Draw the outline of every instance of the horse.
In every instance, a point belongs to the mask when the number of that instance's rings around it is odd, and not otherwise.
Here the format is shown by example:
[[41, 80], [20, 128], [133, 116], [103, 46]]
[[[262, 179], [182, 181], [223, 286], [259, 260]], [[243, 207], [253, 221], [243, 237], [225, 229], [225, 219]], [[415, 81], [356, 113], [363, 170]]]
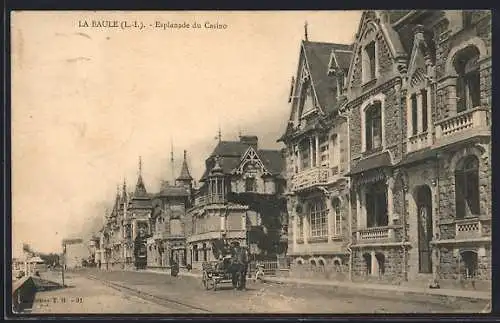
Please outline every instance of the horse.
[[232, 280], [233, 288], [241, 290], [246, 290], [246, 279], [248, 268], [249, 261], [249, 257], [247, 248], [238, 246], [232, 250], [230, 269]]

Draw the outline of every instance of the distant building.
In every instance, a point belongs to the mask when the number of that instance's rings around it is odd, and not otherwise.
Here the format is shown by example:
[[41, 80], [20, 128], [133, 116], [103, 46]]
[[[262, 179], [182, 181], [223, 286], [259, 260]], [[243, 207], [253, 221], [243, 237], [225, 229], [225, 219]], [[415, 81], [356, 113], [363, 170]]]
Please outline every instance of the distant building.
[[150, 218], [152, 229], [152, 234], [147, 243], [147, 263], [148, 267], [169, 267], [175, 259], [181, 267], [186, 265], [186, 252], [185, 219], [186, 211], [191, 205], [192, 180], [187, 163], [186, 150], [184, 154], [183, 162], [180, 174], [176, 181], [175, 186], [165, 181], [163, 182], [159, 193], [152, 196], [152, 209]]
[[87, 245], [83, 243], [67, 244], [66, 246], [66, 250], [64, 258], [64, 263], [67, 269], [73, 269], [82, 267], [82, 260], [88, 260], [90, 253]]
[[[196, 193], [193, 207], [187, 211], [186, 231], [188, 247], [187, 255], [189, 264], [195, 269], [200, 269], [203, 262], [213, 260], [217, 257], [212, 249], [212, 244], [224, 235], [228, 242], [236, 241], [241, 245], [250, 247], [252, 253], [261, 253], [258, 246], [263, 244], [262, 238], [266, 237], [266, 227], [263, 223], [263, 216], [281, 216], [281, 214], [260, 214], [246, 205], [230, 201], [229, 196], [233, 193], [249, 193], [278, 200], [284, 189], [285, 183], [282, 174], [284, 167], [284, 161], [280, 150], [259, 149], [257, 136], [240, 136], [240, 141], [220, 141], [206, 161], [206, 168], [201, 180], [201, 186]], [[277, 219], [278, 225], [274, 229], [280, 231], [275, 237], [275, 241], [267, 241], [269, 245], [275, 245], [267, 253], [283, 253], [286, 248], [286, 238], [280, 246], [281, 220]]]

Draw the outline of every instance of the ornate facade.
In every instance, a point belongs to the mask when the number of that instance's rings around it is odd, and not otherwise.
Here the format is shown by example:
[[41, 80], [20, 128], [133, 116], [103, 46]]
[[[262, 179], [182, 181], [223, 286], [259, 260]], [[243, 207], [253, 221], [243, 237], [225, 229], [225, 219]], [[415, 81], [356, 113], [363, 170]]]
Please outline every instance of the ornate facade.
[[339, 115], [338, 108], [345, 100], [345, 82], [352, 54], [351, 45], [312, 42], [307, 39], [301, 42], [298, 68], [296, 76], [292, 78], [292, 87], [290, 93], [291, 113], [286, 132], [280, 140], [284, 142], [287, 148], [287, 188], [290, 235], [288, 253], [292, 257], [291, 270], [292, 276], [318, 276], [326, 277], [335, 276], [339, 278], [348, 272], [349, 257], [347, 252], [349, 232], [349, 181], [344, 175], [348, 169], [347, 146], [347, 125], [346, 118]]
[[403, 12], [381, 11], [368, 11], [363, 14], [356, 38], [353, 57], [347, 79], [347, 101], [340, 110], [348, 118], [350, 157], [352, 236], [352, 274], [354, 279], [400, 282], [410, 280], [442, 285], [452, 281], [466, 282], [471, 279], [489, 282], [491, 278], [491, 196], [490, 157], [491, 137], [490, 126], [491, 94], [491, 14], [487, 11], [436, 11], [419, 10]]
[[142, 177], [142, 162], [139, 160], [139, 172], [136, 186], [134, 192], [127, 192], [127, 186], [124, 181], [121, 195], [118, 189], [112, 212], [106, 218], [104, 226], [100, 231], [100, 239], [99, 244], [100, 248], [99, 257], [102, 269], [132, 269], [135, 263], [134, 254], [134, 242], [140, 231], [147, 237], [147, 267], [169, 267], [173, 258], [185, 265], [185, 242], [184, 229], [185, 211], [191, 202], [192, 182], [186, 160], [185, 152], [181, 173], [175, 185], [163, 182], [159, 193], [148, 193]]
[[184, 151], [184, 157], [180, 176], [176, 179], [176, 185], [171, 185], [167, 182], [163, 182], [160, 191], [153, 199], [153, 205], [151, 215], [152, 235], [148, 240], [148, 267], [170, 267], [174, 260], [181, 266], [186, 266], [186, 239], [185, 232], [186, 210], [191, 206], [192, 178], [189, 171], [186, 158], [186, 151]]
[[[262, 252], [262, 237], [268, 237], [264, 217], [280, 216], [273, 214], [261, 214], [251, 209], [246, 205], [230, 200], [231, 193], [249, 192], [278, 199], [284, 185], [284, 181], [281, 175], [284, 163], [280, 151], [258, 149], [258, 138], [253, 136], [241, 136], [239, 141], [220, 141], [206, 162], [206, 169], [200, 181], [202, 184], [195, 194], [194, 205], [188, 212], [188, 218], [189, 230], [186, 230], [188, 246], [188, 263], [195, 269], [201, 269], [202, 262], [216, 259], [212, 251], [212, 243], [224, 234], [228, 242], [237, 241], [242, 245], [249, 246], [253, 254]], [[279, 252], [279, 238], [276, 238], [276, 251]], [[266, 250], [270, 253], [275, 250]]]
[[289, 255], [294, 259], [291, 274], [344, 279], [348, 275], [353, 280], [367, 280], [398, 283], [410, 281], [436, 286], [456, 282], [466, 285], [468, 281], [491, 283], [491, 120], [491, 13], [487, 11], [364, 11], [352, 46], [311, 42], [306, 39], [302, 42], [298, 69], [290, 94], [291, 112], [286, 133], [281, 139], [287, 145], [287, 189], [291, 231], [289, 239]]

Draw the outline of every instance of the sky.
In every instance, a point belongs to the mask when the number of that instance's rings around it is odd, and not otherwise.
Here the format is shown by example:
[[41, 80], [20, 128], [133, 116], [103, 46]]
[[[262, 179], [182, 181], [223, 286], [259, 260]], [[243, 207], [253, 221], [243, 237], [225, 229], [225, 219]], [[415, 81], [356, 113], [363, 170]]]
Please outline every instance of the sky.
[[[304, 37], [304, 21], [308, 22], [309, 41], [352, 43], [362, 13], [357, 11], [211, 12], [13, 12], [11, 19], [12, 49], [12, 208], [13, 256], [20, 255], [23, 242], [40, 252], [60, 252], [62, 238], [86, 237], [103, 223], [105, 208], [112, 206], [117, 187], [125, 178], [130, 191], [134, 188], [138, 173], [138, 158], [142, 158], [142, 173], [148, 191], [157, 192], [161, 180], [171, 180], [170, 151], [173, 146], [175, 177], [179, 174], [183, 151], [187, 149], [188, 163], [193, 177], [198, 180], [202, 174], [205, 160], [217, 143], [216, 137], [220, 126], [223, 140], [238, 140], [238, 135], [258, 135], [260, 148], [282, 148], [276, 139], [284, 132], [290, 110], [287, 100], [292, 77], [296, 72], [301, 41]], [[81, 27], [102, 20], [143, 23], [146, 28], [125, 28]], [[157, 23], [166, 24], [199, 23], [201, 28], [154, 28]], [[205, 28], [206, 22], [228, 26], [223, 29]]]

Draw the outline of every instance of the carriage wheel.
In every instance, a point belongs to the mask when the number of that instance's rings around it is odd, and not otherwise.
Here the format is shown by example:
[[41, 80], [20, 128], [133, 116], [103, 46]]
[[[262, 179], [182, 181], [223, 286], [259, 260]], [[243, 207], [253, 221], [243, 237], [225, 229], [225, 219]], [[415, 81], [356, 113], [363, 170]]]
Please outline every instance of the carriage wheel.
[[213, 278], [209, 278], [206, 272], [204, 272], [203, 277], [203, 283], [206, 289], [206, 290], [215, 289], [215, 285], [214, 280]]

